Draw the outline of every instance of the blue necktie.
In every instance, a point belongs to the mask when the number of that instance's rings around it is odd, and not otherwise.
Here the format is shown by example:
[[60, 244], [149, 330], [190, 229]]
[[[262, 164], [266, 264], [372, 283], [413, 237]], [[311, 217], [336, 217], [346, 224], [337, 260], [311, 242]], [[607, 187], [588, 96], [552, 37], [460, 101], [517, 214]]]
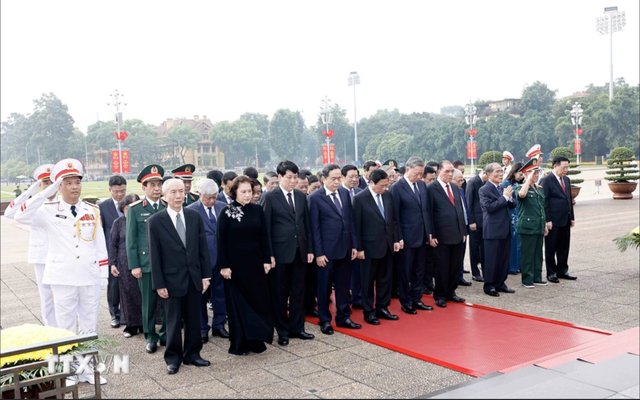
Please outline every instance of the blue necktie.
[[216, 226], [216, 218], [214, 212], [211, 207], [208, 208], [209, 214], [209, 219], [212, 225], [215, 226]]
[[385, 218], [384, 210], [381, 201], [381, 195], [379, 194], [377, 194], [377, 204], [380, 212], [383, 218]]
[[338, 199], [335, 192], [331, 194], [333, 196], [333, 200], [334, 204], [336, 207], [340, 215], [342, 215], [342, 208]]
[[414, 192], [418, 200], [419, 204], [421, 204], [421, 200], [420, 193], [418, 189], [417, 183], [414, 183]]
[[118, 216], [121, 217], [123, 216], [123, 214], [119, 209], [117, 203], [115, 206]]

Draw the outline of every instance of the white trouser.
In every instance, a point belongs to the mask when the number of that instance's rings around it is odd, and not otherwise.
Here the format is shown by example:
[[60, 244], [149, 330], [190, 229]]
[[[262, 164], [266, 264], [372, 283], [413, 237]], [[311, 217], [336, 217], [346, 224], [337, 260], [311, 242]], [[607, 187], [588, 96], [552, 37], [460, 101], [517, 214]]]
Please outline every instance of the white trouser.
[[40, 296], [41, 312], [44, 325], [47, 326], [58, 327], [57, 322], [51, 286], [42, 283], [43, 273], [44, 275], [45, 264], [34, 264], [35, 273]]
[[97, 325], [99, 310], [101, 289], [99, 284], [87, 286], [51, 285], [53, 296], [58, 327], [66, 329], [72, 332], [76, 332], [76, 321], [79, 320], [79, 332], [80, 334], [97, 332]]

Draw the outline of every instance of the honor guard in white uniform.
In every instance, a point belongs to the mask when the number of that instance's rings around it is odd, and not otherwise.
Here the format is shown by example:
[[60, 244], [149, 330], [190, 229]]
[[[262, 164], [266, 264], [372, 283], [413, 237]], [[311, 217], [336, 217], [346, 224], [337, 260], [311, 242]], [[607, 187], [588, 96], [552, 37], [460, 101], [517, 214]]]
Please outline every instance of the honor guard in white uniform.
[[512, 168], [512, 164], [514, 160], [514, 156], [508, 151], [504, 151], [503, 154], [502, 160], [504, 167], [503, 165], [504, 177], [506, 178], [509, 174]]
[[[28, 258], [28, 263], [34, 264], [34, 268], [40, 296], [41, 312], [43, 325], [57, 327], [57, 323], [51, 286], [43, 283], [43, 276], [45, 268], [46, 258], [48, 247], [48, 239], [45, 231], [41, 228], [37, 226], [32, 226], [30, 232]], [[53, 183], [50, 179], [50, 174], [54, 164], [46, 164], [38, 167], [34, 172], [33, 178], [37, 181], [20, 196], [10, 203], [8, 207], [5, 211], [5, 218], [13, 219], [17, 211], [34, 195], [38, 188], [44, 190]], [[56, 198], [55, 193], [49, 200], [53, 200]]]
[[[79, 319], [79, 333], [97, 332], [97, 326], [101, 289], [106, 289], [108, 277], [108, 259], [104, 235], [100, 220], [99, 209], [94, 205], [80, 201], [83, 168], [81, 163], [74, 159], [65, 159], [52, 166], [50, 179], [55, 182], [21, 206], [15, 216], [15, 220], [42, 229], [49, 241], [43, 279], [43, 283], [51, 286], [57, 322], [60, 327], [76, 333], [76, 323]], [[60, 197], [52, 202], [47, 200], [60, 189]]]
[[526, 156], [531, 159], [536, 159], [536, 164], [539, 168], [539, 178], [541, 178], [547, 174], [544, 170], [543, 161], [543, 155], [541, 151], [541, 147], [540, 144], [535, 144], [527, 151]]

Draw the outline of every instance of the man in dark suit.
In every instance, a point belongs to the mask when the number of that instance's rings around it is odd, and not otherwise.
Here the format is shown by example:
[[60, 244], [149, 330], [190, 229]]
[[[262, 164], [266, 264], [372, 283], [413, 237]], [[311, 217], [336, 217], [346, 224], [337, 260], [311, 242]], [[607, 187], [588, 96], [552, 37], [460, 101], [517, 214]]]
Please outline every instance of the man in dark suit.
[[572, 198], [570, 184], [567, 174], [569, 167], [569, 160], [565, 157], [556, 157], [552, 160], [553, 172], [541, 179], [540, 184], [543, 188], [546, 202], [545, 213], [549, 233], [545, 238], [545, 258], [548, 281], [559, 284], [559, 279], [574, 280], [578, 278], [569, 274], [568, 260], [571, 228], [575, 226], [575, 219], [573, 206], [575, 202]]
[[[397, 320], [398, 316], [390, 313], [388, 309], [391, 296], [392, 270], [393, 254], [400, 250], [399, 237], [393, 209], [393, 198], [390, 192], [386, 190], [388, 183], [388, 174], [380, 168], [370, 173], [370, 183], [369, 187], [355, 196], [353, 204], [355, 225], [358, 239], [357, 243], [358, 257], [361, 263], [362, 290], [361, 303], [364, 310], [364, 321], [373, 325], [380, 325], [379, 319]], [[376, 294], [374, 307], [374, 283]]]
[[[357, 167], [353, 165], [346, 165], [341, 168], [342, 178], [342, 187], [349, 191], [349, 196], [353, 205], [354, 196], [364, 190], [358, 187], [359, 181], [359, 173]], [[362, 309], [361, 300], [361, 285], [360, 260], [356, 259], [351, 262], [351, 285], [350, 289], [351, 293], [350, 304], [354, 309]]]
[[511, 239], [510, 209], [515, 209], [516, 205], [512, 198], [513, 190], [512, 186], [505, 188], [502, 184], [504, 171], [498, 163], [491, 163], [484, 168], [489, 181], [479, 189], [479, 198], [483, 213], [483, 232], [485, 256], [484, 275], [484, 292], [490, 296], [499, 297], [499, 292], [514, 293], [515, 291], [507, 287], [505, 283], [508, 273], [510, 257]]
[[467, 186], [467, 182], [465, 178], [464, 180], [464, 175], [466, 167], [463, 161], [459, 160], [455, 160], [453, 163], [454, 169], [460, 171], [463, 175], [462, 181], [461, 188], [466, 191]]
[[479, 198], [479, 189], [486, 183], [486, 175], [483, 170], [482, 172], [469, 179], [467, 189], [465, 191], [468, 208], [468, 219], [470, 232], [469, 239], [470, 265], [471, 264], [472, 279], [479, 282], [485, 282], [480, 270], [478, 264], [484, 269], [484, 245], [482, 233], [482, 210]]
[[[204, 343], [208, 342], [208, 337], [209, 329], [211, 329], [212, 336], [216, 336], [224, 338], [229, 338], [229, 333], [225, 328], [225, 324], [227, 320], [227, 313], [223, 279], [220, 273], [220, 269], [217, 264], [217, 220], [222, 210], [226, 205], [222, 202], [217, 202], [218, 186], [212, 179], [200, 179], [198, 182], [198, 189], [199, 199], [194, 203], [185, 208], [197, 210], [203, 220], [211, 264], [212, 276], [211, 283], [209, 287], [210, 295], [203, 295], [201, 298], [200, 313], [200, 320], [201, 338]], [[213, 312], [213, 317], [210, 326], [208, 323], [207, 301], [210, 300]]]
[[357, 240], [349, 192], [341, 186], [341, 170], [337, 164], [326, 164], [323, 169], [324, 185], [308, 197], [313, 240], [313, 247], [318, 267], [318, 308], [321, 332], [328, 335], [333, 334], [333, 329], [330, 324], [331, 316], [329, 309], [329, 295], [332, 281], [335, 285], [336, 326], [353, 329], [360, 329], [361, 325], [354, 323], [350, 318], [349, 293], [351, 269], [351, 263], [357, 256]]
[[[429, 245], [426, 246], [425, 275], [423, 294], [432, 295], [435, 289], [434, 282], [435, 258], [436, 260], [435, 249]], [[428, 164], [433, 164], [430, 161], [425, 167], [422, 178], [426, 185], [428, 185], [436, 180], [438, 166], [433, 167]]]
[[[212, 274], [206, 234], [202, 219], [196, 210], [183, 208], [185, 190], [183, 182], [178, 179], [170, 179], [163, 184], [163, 190], [167, 204], [166, 209], [151, 216], [147, 223], [152, 281], [152, 287], [165, 302], [165, 314], [167, 322], [167, 342], [164, 357], [169, 375], [177, 373], [181, 363], [199, 366], [209, 366], [210, 362], [201, 358], [202, 341], [200, 335], [200, 304], [202, 295], [208, 288]], [[184, 349], [182, 345], [181, 327], [184, 323]]]
[[431, 246], [435, 249], [436, 258], [435, 267], [435, 284], [434, 299], [438, 307], [446, 307], [446, 301], [463, 302], [466, 300], [456, 295], [455, 291], [458, 285], [461, 264], [466, 235], [466, 230], [464, 212], [459, 190], [451, 182], [454, 172], [454, 168], [451, 162], [443, 160], [438, 167], [439, 175], [436, 180], [427, 186], [430, 214], [433, 225], [433, 231], [430, 241]]
[[465, 228], [464, 235], [466, 236], [465, 241], [462, 247], [462, 255], [461, 260], [459, 280], [458, 285], [461, 286], [470, 286], [473, 284], [464, 279], [464, 273], [470, 272], [464, 270], [464, 260], [466, 252], [467, 245], [469, 232], [468, 213], [468, 205], [466, 201], [466, 195], [462, 185], [465, 181], [463, 173], [460, 169], [455, 169], [454, 172], [453, 178], [451, 182], [458, 190], [460, 194], [463, 208], [463, 212], [465, 220]]
[[423, 287], [425, 271], [426, 248], [431, 232], [431, 222], [429, 212], [429, 201], [427, 187], [422, 179], [424, 168], [424, 161], [418, 157], [411, 156], [405, 164], [406, 170], [403, 178], [395, 182], [391, 189], [396, 222], [399, 226], [399, 236], [401, 248], [398, 270], [399, 274], [399, 292], [402, 311], [409, 314], [417, 314], [416, 308], [422, 310], [433, 310], [432, 306], [425, 305], [421, 300], [423, 293]]
[[230, 196], [230, 189], [232, 185], [233, 180], [237, 177], [236, 173], [232, 171], [228, 171], [223, 174], [222, 181], [222, 186], [223, 190], [218, 194], [217, 200], [220, 201], [226, 205], [230, 204], [234, 201]]
[[[298, 338], [304, 340], [314, 339], [314, 335], [305, 332], [304, 321], [304, 295], [307, 264], [313, 262], [313, 245], [307, 200], [306, 195], [295, 188], [298, 179], [297, 175], [299, 170], [296, 164], [290, 161], [281, 161], [276, 168], [279, 185], [273, 189], [264, 193], [261, 201], [264, 211], [272, 257], [272, 265], [276, 266], [274, 270], [269, 277], [273, 285], [271, 294], [276, 316], [276, 328], [279, 337], [278, 342], [282, 347], [288, 345], [290, 338]], [[287, 316], [287, 302], [289, 298], [289, 312]]]
[[[101, 202], [99, 205], [101, 221], [105, 237], [107, 249], [109, 249], [110, 237], [110, 232], [114, 221], [123, 215], [118, 208], [118, 203], [123, 199], [126, 194], [126, 187], [127, 183], [123, 176], [117, 175], [113, 175], [109, 180], [108, 184], [111, 197]], [[111, 328], [118, 328], [120, 325], [120, 310], [119, 305], [120, 301], [118, 279], [109, 273], [107, 292], [107, 298], [111, 320]]]
[[375, 161], [369, 160], [370, 161], [366, 161], [363, 167], [363, 174], [364, 175], [359, 178], [359, 183], [358, 187], [361, 189], [364, 189], [368, 187], [369, 183], [369, 176], [372, 171], [379, 168]]

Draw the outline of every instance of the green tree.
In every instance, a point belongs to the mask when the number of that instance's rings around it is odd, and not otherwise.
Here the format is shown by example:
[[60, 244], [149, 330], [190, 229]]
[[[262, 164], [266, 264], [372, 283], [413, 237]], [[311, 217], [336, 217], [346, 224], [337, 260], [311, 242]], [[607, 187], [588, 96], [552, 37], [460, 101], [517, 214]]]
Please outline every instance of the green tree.
[[6, 121], [2, 122], [1, 127], [0, 151], [1, 157], [3, 163], [9, 160], [26, 160], [29, 148], [28, 144], [31, 139], [31, 132], [29, 124], [30, 122], [28, 117], [22, 114], [16, 113], [11, 113]]
[[455, 105], [451, 105], [453, 106], [448, 106], [440, 108], [440, 114], [457, 117], [463, 117], [464, 115], [464, 108], [463, 106]]
[[186, 124], [172, 127], [169, 131], [166, 139], [167, 143], [177, 147], [180, 163], [185, 164], [185, 156], [188, 149], [197, 149], [198, 142], [202, 140], [201, 135], [193, 128]]
[[74, 121], [68, 112], [68, 107], [52, 93], [47, 94], [43, 94], [41, 98], [34, 101], [34, 111], [29, 118], [31, 133], [31, 139], [29, 143], [46, 143], [46, 146], [40, 146], [41, 160], [42, 163], [49, 162], [54, 163], [66, 156], [66, 150], [70, 145], [69, 141], [73, 138], [74, 126], [73, 128]]
[[532, 110], [545, 113], [551, 111], [551, 108], [555, 101], [557, 90], [550, 90], [547, 85], [536, 80], [532, 85], [526, 86], [522, 93], [520, 104], [520, 108], [524, 111]]
[[263, 138], [262, 133], [257, 127], [256, 123], [252, 121], [242, 120], [238, 120], [233, 122], [224, 121], [214, 124], [209, 133], [211, 141], [218, 146], [225, 154], [225, 159], [226, 167], [230, 167], [250, 165], [254, 163], [256, 151], [263, 143]]
[[279, 109], [274, 114], [269, 125], [269, 141], [273, 150], [279, 160], [296, 160], [300, 151], [302, 135], [305, 129], [305, 123], [300, 112], [287, 109]]
[[269, 141], [269, 120], [268, 115], [257, 113], [245, 113], [240, 116], [239, 120], [253, 122], [256, 124], [256, 129], [260, 132], [261, 140], [258, 146], [258, 157], [259, 165], [265, 166], [263, 165], [271, 159], [271, 147]]
[[383, 162], [389, 159], [406, 160], [412, 155], [412, 150], [411, 145], [413, 137], [410, 135], [394, 133], [389, 133], [384, 135], [376, 151], [376, 155], [375, 159], [379, 160]]

